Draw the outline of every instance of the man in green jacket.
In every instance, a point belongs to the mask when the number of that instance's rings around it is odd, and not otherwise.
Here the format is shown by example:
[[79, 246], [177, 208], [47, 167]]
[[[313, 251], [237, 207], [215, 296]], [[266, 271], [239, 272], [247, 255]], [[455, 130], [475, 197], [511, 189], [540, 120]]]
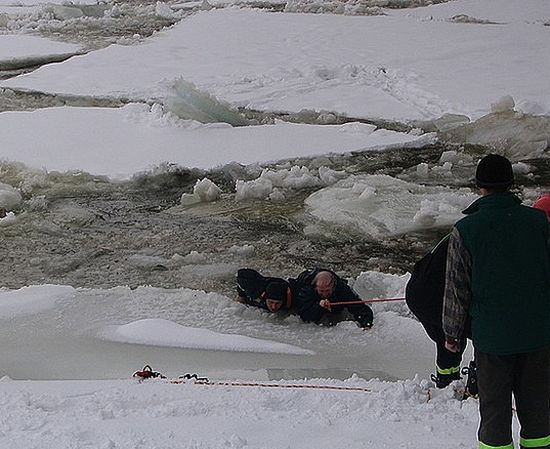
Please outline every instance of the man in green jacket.
[[446, 347], [453, 352], [459, 350], [459, 338], [463, 332], [467, 317], [471, 317], [472, 337], [477, 365], [480, 416], [479, 443], [481, 449], [513, 449], [512, 426], [512, 394], [520, 425], [520, 448], [550, 449], [550, 253], [548, 224], [546, 216], [542, 211], [521, 205], [521, 201], [508, 190], [514, 181], [511, 163], [504, 157], [492, 154], [481, 159], [476, 170], [476, 182], [482, 196], [464, 211], [467, 216], [455, 224], [451, 235], [448, 251], [443, 313], [443, 327], [446, 338]]

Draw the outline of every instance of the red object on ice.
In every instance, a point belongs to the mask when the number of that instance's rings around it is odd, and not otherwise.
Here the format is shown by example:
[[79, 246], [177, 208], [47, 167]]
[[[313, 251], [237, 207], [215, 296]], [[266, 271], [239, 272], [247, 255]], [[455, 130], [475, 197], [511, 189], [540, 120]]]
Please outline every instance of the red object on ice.
[[540, 197], [533, 205], [533, 207], [541, 210], [545, 212], [546, 213], [548, 218], [550, 218], [550, 194], [545, 194]]

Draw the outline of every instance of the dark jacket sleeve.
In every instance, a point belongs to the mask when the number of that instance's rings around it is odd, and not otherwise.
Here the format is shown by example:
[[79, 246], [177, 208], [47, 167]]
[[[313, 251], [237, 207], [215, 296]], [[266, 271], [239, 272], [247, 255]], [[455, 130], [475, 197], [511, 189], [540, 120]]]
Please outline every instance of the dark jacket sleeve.
[[[373, 313], [371, 308], [366, 304], [355, 304], [346, 306], [347, 310], [353, 315], [354, 319], [358, 322], [361, 327], [371, 327], [373, 322]], [[358, 294], [343, 280], [338, 280], [335, 295], [335, 301], [348, 301], [361, 300]]]
[[295, 310], [304, 322], [318, 322], [322, 318], [326, 311], [326, 310], [319, 305], [319, 298], [313, 287], [310, 285], [304, 285], [298, 290], [295, 302]]

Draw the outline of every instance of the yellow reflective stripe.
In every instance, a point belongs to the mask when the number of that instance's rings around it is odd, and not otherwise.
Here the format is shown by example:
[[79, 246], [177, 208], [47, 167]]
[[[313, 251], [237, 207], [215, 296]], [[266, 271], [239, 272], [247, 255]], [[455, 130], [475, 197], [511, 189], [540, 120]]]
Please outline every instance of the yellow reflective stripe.
[[520, 445], [525, 447], [532, 448], [542, 448], [546, 446], [550, 445], [550, 435], [548, 435], [548, 436], [540, 438], [526, 438], [520, 437]]
[[449, 369], [443, 369], [436, 365], [436, 369], [438, 374], [444, 375], [448, 375], [452, 374], [459, 373], [460, 369], [460, 366], [448, 368]]
[[507, 444], [508, 445], [496, 446], [492, 446], [484, 443], [480, 441], [479, 444], [479, 448], [482, 449], [514, 449], [514, 447], [513, 443]]

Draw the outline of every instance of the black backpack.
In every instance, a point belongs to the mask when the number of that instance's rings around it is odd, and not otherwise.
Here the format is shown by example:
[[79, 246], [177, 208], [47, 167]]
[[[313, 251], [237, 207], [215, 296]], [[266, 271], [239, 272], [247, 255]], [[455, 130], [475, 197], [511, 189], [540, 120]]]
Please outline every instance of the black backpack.
[[409, 308], [421, 323], [436, 325], [441, 326], [443, 302], [445, 284], [446, 264], [449, 240], [450, 234], [442, 239], [434, 248], [414, 265], [411, 277], [406, 287], [406, 302]]

